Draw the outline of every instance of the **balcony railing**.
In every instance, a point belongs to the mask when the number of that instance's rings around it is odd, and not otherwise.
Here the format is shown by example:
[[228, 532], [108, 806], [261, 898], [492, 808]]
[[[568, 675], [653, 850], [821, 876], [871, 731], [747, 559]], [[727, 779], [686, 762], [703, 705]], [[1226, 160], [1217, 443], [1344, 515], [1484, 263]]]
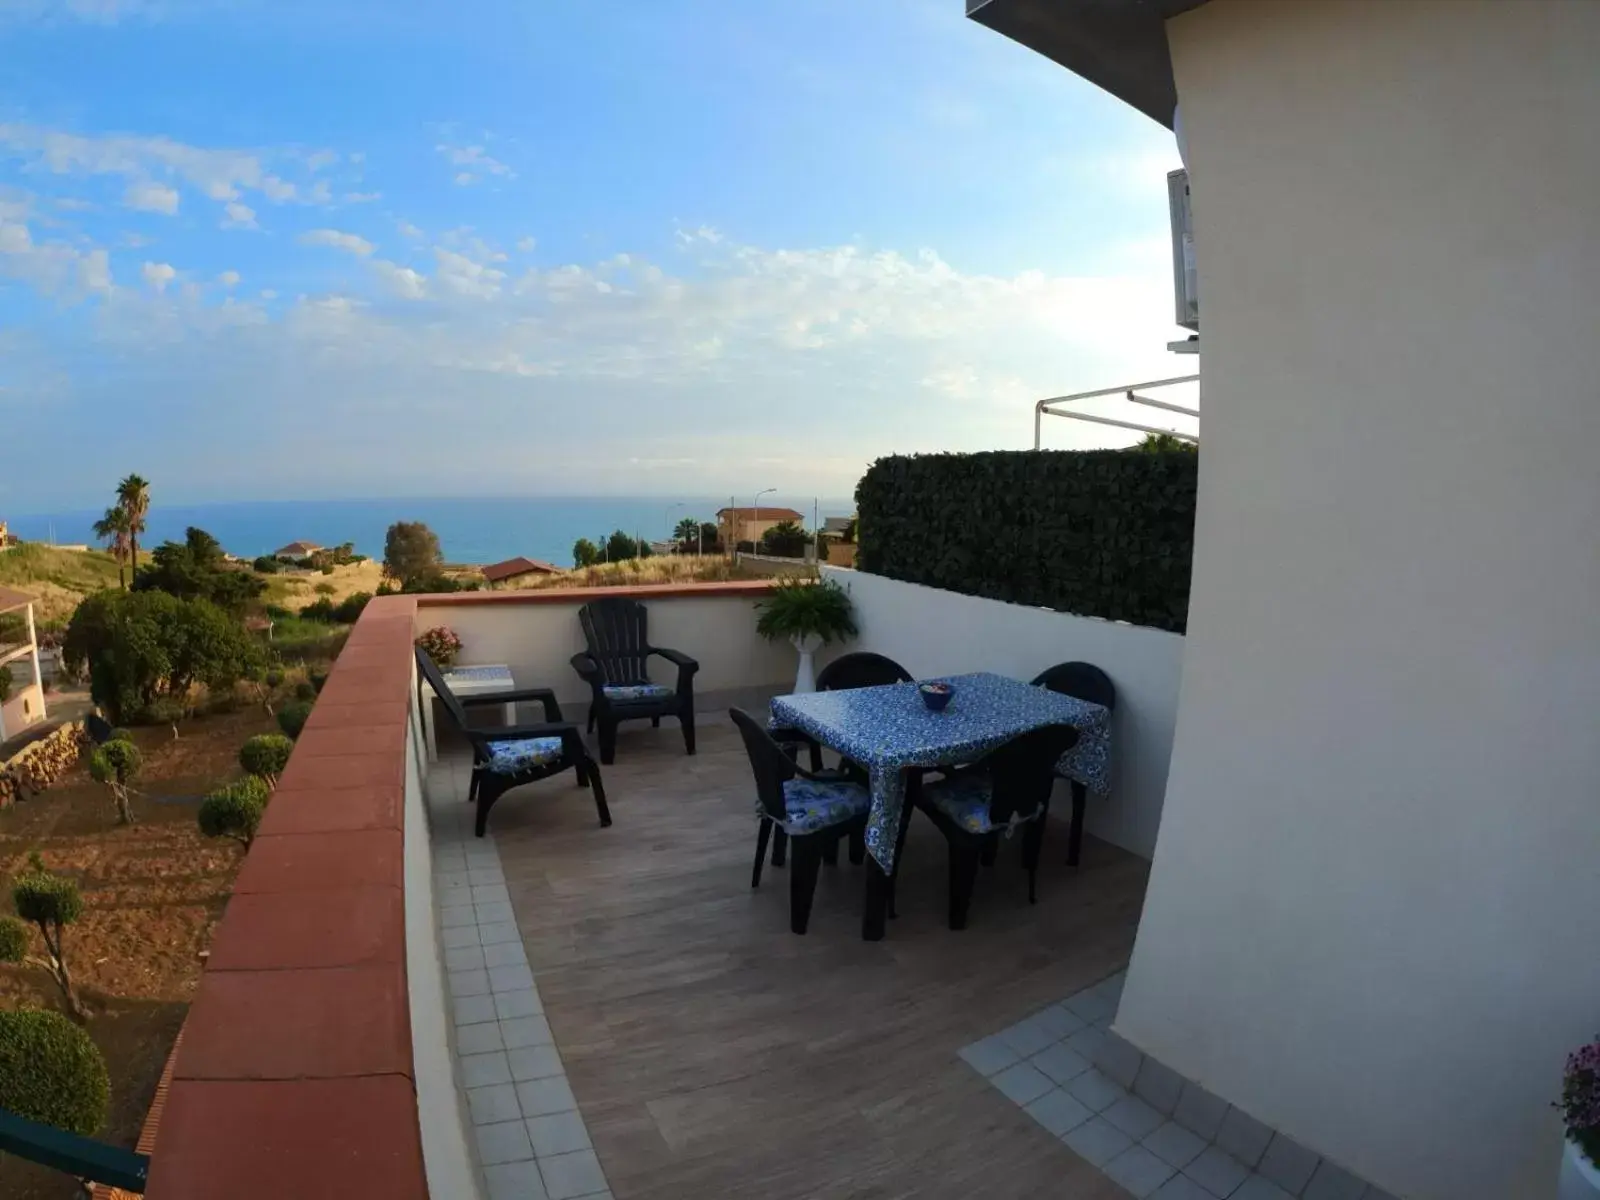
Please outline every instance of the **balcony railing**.
[[0, 1153], [14, 1155], [90, 1182], [105, 1184], [141, 1195], [145, 1190], [149, 1164], [148, 1156], [32, 1121], [0, 1109]]

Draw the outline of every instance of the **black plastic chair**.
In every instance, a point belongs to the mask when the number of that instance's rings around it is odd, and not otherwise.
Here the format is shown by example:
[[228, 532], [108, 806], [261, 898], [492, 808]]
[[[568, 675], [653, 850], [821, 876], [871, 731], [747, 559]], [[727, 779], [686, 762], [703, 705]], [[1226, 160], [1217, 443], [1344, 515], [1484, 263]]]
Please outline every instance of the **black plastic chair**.
[[[601, 827], [609, 827], [612, 823], [600, 773], [575, 725], [564, 721], [553, 691], [542, 687], [458, 698], [449, 688], [437, 666], [420, 647], [415, 652], [420, 672], [472, 747], [474, 764], [467, 802], [476, 804], [475, 835], [484, 837], [489, 812], [504, 792], [570, 769], [576, 770], [579, 786], [592, 788]], [[542, 704], [548, 721], [539, 724], [479, 730], [468, 725], [466, 707], [481, 704], [503, 704], [537, 700]]]
[[[1114, 712], [1116, 705], [1116, 689], [1108, 675], [1098, 667], [1086, 662], [1065, 662], [1050, 668], [1031, 681], [1036, 686], [1042, 686], [1052, 691], [1102, 706]], [[1087, 800], [1087, 787], [1077, 780], [1070, 780], [1072, 800], [1072, 813], [1069, 831], [1067, 865], [1076, 867], [1080, 861]]]
[[[678, 651], [652, 646], [648, 640], [646, 606], [631, 598], [617, 597], [591, 601], [578, 612], [588, 649], [572, 657], [571, 664], [593, 691], [587, 729], [599, 728], [600, 761], [608, 766], [614, 762], [616, 731], [620, 721], [649, 718], [657, 728], [663, 715], [679, 719], [687, 754], [695, 755], [693, 678], [700, 666], [696, 660]], [[677, 667], [676, 687], [669, 688], [649, 680], [647, 659], [658, 655]]]
[[850, 861], [859, 864], [865, 858], [865, 831], [870, 808], [870, 794], [865, 786], [842, 772], [812, 772], [799, 767], [758, 721], [736, 707], [728, 712], [742, 735], [755, 777], [759, 805], [758, 833], [751, 887], [759, 887], [769, 836], [775, 829], [791, 843], [793, 860], [790, 866], [790, 925], [793, 933], [806, 933], [821, 862], [836, 862], [838, 841], [848, 838]]
[[1029, 902], [1035, 904], [1038, 861], [1048, 815], [1049, 796], [1055, 782], [1056, 762], [1078, 741], [1078, 731], [1070, 725], [1050, 725], [1019, 736], [973, 764], [936, 781], [924, 783], [914, 802], [946, 837], [949, 853], [949, 927], [953, 930], [965, 929], [979, 862], [997, 849], [1000, 838], [1021, 827], [1023, 864], [1028, 874]]

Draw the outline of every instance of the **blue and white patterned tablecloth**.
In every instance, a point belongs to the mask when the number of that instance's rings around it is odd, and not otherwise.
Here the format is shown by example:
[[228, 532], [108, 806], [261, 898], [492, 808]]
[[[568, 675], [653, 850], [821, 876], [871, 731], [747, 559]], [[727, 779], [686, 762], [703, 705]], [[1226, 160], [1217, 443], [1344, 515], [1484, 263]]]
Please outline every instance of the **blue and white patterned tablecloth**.
[[508, 687], [514, 682], [509, 666], [497, 665], [489, 666], [465, 666], [452, 668], [443, 672], [447, 685], [463, 682], [480, 683], [502, 682]]
[[867, 847], [886, 873], [892, 872], [904, 790], [904, 768], [968, 763], [1019, 735], [1053, 723], [1069, 723], [1080, 730], [1080, 742], [1062, 759], [1058, 772], [1102, 793], [1110, 788], [1110, 712], [1104, 707], [991, 673], [943, 677], [955, 687], [955, 696], [943, 713], [929, 711], [912, 683], [776, 697], [771, 706], [773, 727], [795, 728], [869, 769], [872, 803], [867, 832]]

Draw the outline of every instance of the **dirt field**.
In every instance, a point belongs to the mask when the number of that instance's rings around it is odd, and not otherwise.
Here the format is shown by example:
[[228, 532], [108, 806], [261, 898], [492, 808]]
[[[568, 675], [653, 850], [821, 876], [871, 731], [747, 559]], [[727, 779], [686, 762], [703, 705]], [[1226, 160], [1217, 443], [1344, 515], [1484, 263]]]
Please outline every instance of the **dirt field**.
[[[10, 881], [36, 848], [49, 868], [77, 878], [86, 904], [83, 917], [66, 932], [67, 961], [93, 1014], [88, 1029], [107, 1059], [113, 1096], [102, 1140], [133, 1147], [167, 1055], [195, 990], [203, 964], [200, 957], [222, 912], [244, 851], [234, 841], [202, 839], [195, 825], [199, 797], [238, 774], [238, 747], [252, 734], [277, 731], [272, 718], [258, 708], [205, 717], [182, 726], [182, 738], [174, 742], [169, 729], [139, 729], [134, 736], [146, 756], [132, 827], [117, 827], [110, 797], [80, 766], [42, 796], [0, 811], [0, 911], [10, 912]], [[0, 1196], [8, 1200], [66, 1200], [79, 1194], [69, 1177], [0, 1155]], [[43, 970], [0, 965], [0, 1008], [62, 1007], [53, 982]]]

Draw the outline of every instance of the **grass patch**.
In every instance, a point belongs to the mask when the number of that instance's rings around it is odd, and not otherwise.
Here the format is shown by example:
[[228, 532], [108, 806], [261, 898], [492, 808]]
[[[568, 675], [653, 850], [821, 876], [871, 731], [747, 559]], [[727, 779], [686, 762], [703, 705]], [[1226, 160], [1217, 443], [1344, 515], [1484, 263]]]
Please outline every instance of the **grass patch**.
[[766, 577], [744, 569], [723, 556], [670, 555], [626, 560], [573, 570], [560, 575], [528, 577], [523, 586], [530, 590], [621, 586], [697, 582], [722, 582]]
[[16, 588], [37, 596], [36, 617], [41, 622], [65, 621], [83, 596], [119, 584], [118, 565], [108, 553], [96, 550], [82, 551], [65, 550], [40, 543], [23, 543], [0, 554], [0, 585]]

